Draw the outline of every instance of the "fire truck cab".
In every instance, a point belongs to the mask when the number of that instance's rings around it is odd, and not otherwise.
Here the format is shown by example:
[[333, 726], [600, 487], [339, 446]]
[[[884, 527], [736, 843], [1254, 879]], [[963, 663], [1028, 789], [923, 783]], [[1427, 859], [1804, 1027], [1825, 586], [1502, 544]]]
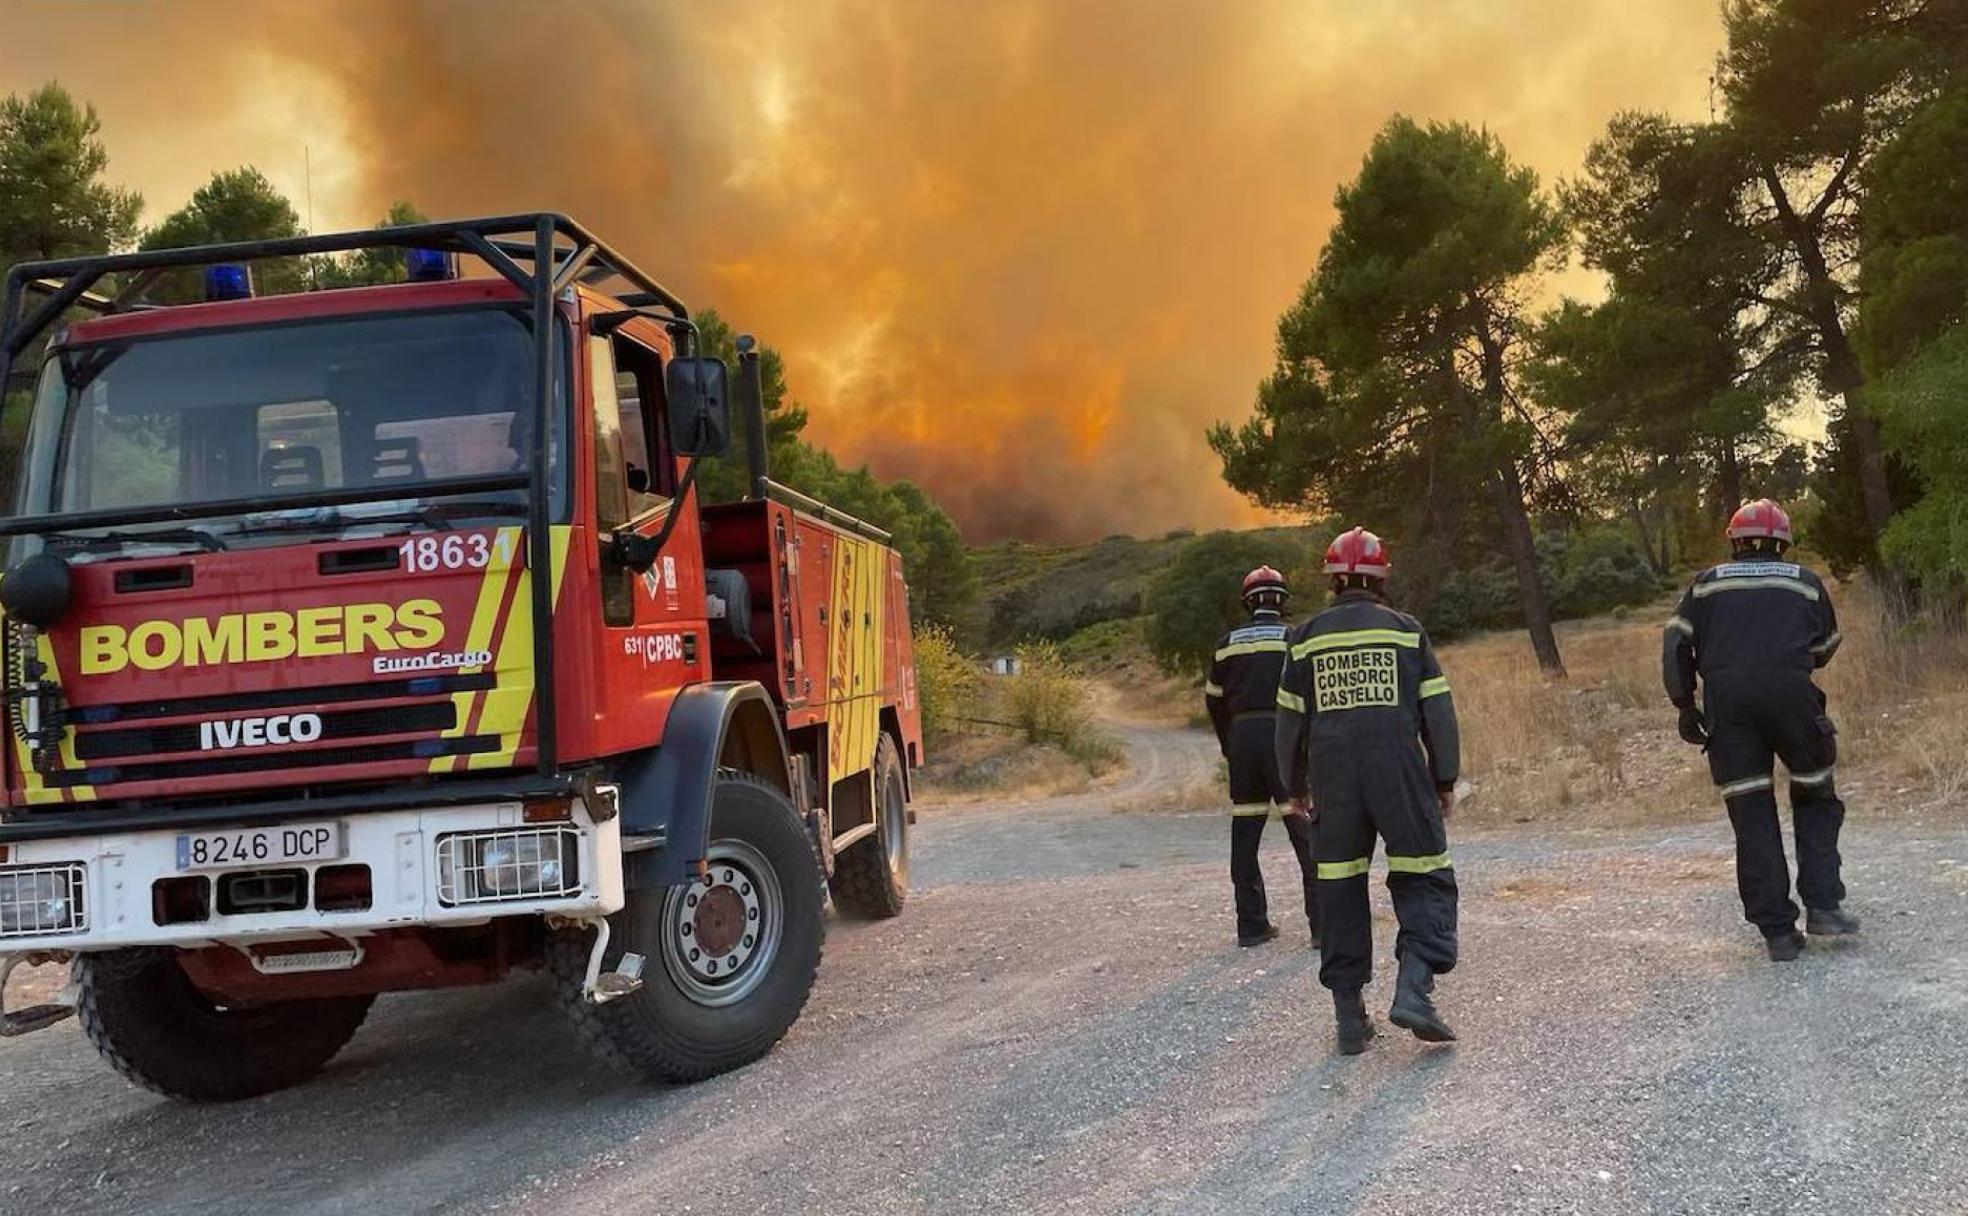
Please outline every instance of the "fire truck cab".
[[[0, 1012], [0, 1034], [24, 1034], [79, 1011], [85, 1033], [120, 1072], [159, 1092], [192, 1102], [242, 1098], [306, 1080], [348, 1042], [379, 992], [493, 982], [517, 968], [545, 968], [581, 1039], [611, 1062], [665, 1082], [701, 1079], [764, 1055], [800, 1014], [820, 959], [826, 891], [845, 913], [895, 916], [906, 899], [910, 774], [922, 755], [903, 569], [884, 533], [770, 480], [757, 350], [742, 339], [736, 369], [701, 353], [684, 303], [563, 215], [527, 215], [15, 267], [0, 301], [0, 382], [27, 419], [0, 591], [7, 740], [0, 814], [0, 985], [17, 964], [71, 961], [71, 984], [58, 1003]], [[250, 270], [361, 249], [395, 251], [401, 283], [256, 297]], [[732, 448], [734, 405], [745, 444], [744, 499], [703, 505], [697, 474]]]

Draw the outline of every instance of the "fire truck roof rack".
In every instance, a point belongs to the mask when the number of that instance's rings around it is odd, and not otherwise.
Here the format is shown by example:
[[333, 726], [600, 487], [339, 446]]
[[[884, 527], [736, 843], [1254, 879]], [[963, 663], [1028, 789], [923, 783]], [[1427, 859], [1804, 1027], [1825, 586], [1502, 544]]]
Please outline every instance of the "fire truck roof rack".
[[[75, 307], [101, 313], [134, 307], [151, 284], [166, 271], [262, 260], [392, 248], [471, 256], [520, 289], [530, 313], [535, 347], [534, 434], [549, 434], [554, 397], [553, 319], [559, 294], [578, 283], [596, 286], [619, 279], [630, 286], [622, 302], [668, 324], [685, 342], [695, 329], [683, 301], [564, 214], [531, 213], [247, 242], [24, 263], [10, 268], [0, 295], [0, 387], [7, 385], [10, 363]], [[80, 527], [105, 527], [210, 517], [240, 511], [246, 504], [235, 501], [0, 517], [0, 538]], [[552, 569], [548, 444], [534, 444], [525, 472], [512, 474], [497, 487], [527, 491], [527, 567], [538, 572]], [[537, 770], [543, 778], [556, 774], [556, 729], [553, 629], [533, 630]], [[252, 502], [252, 509], [294, 509], [337, 505], [395, 492], [343, 489]], [[483, 478], [457, 478], [427, 483], [425, 493], [433, 497], [485, 492], [493, 487]], [[530, 578], [533, 620], [552, 620], [551, 579]]]
[[779, 482], [766, 479], [765, 484], [768, 497], [842, 529], [887, 545], [892, 539], [891, 533], [865, 521], [834, 508]]
[[[549, 281], [555, 294], [578, 282], [599, 287], [618, 279], [629, 288], [616, 294], [627, 306], [661, 311], [658, 319], [688, 325], [690, 313], [681, 299], [567, 216], [553, 213], [530, 213], [264, 240], [104, 255], [19, 264], [10, 270], [0, 311], [0, 350], [11, 358], [73, 307], [106, 314], [141, 306], [143, 295], [165, 271], [271, 259], [386, 249], [426, 250], [472, 257], [525, 291], [533, 290], [536, 267], [551, 266]], [[111, 274], [128, 277], [105, 292], [94, 290]], [[549, 233], [544, 257], [538, 235], [543, 226]], [[38, 309], [27, 311], [30, 296], [43, 296]]]

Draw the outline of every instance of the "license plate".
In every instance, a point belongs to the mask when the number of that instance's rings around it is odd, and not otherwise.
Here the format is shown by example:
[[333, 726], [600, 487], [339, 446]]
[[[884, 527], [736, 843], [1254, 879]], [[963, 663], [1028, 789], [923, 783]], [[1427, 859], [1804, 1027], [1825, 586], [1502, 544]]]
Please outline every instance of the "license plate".
[[343, 825], [337, 822], [296, 824], [274, 827], [221, 830], [182, 834], [177, 837], [177, 867], [179, 871], [235, 868], [291, 862], [316, 862], [340, 859], [345, 853]]

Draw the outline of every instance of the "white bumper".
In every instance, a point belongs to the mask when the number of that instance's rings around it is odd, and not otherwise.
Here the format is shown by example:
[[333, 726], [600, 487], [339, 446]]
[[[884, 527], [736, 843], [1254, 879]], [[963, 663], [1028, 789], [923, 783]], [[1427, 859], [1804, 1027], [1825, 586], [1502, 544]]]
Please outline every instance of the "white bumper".
[[[548, 914], [588, 919], [619, 911], [624, 902], [619, 818], [593, 823], [577, 799], [570, 822], [526, 824], [519, 801], [323, 817], [344, 827], [345, 856], [317, 864], [281, 863], [281, 868], [309, 871], [308, 891], [315, 891], [314, 872], [326, 866], [367, 865], [372, 895], [367, 909], [329, 912], [310, 907], [226, 915], [212, 899], [207, 917], [196, 922], [158, 924], [152, 889], [158, 880], [178, 877], [178, 830], [164, 830], [34, 841], [10, 846], [0, 874], [57, 871], [73, 876], [83, 892], [76, 927], [53, 933], [0, 932], [0, 955], [54, 950], [85, 952], [144, 945], [198, 946], [302, 939], [324, 935], [355, 937], [390, 928], [476, 924], [499, 918]], [[474, 834], [497, 830], [518, 833], [558, 830], [569, 833], [579, 856], [575, 876], [550, 896], [461, 895], [455, 873], [441, 873], [438, 854]], [[215, 883], [230, 871], [206, 871]]]

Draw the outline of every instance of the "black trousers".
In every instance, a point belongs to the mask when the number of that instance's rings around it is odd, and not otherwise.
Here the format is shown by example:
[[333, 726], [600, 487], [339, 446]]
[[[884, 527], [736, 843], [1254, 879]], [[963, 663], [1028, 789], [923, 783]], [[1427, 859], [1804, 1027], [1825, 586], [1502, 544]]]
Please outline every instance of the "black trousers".
[[[1259, 859], [1259, 848], [1266, 821], [1289, 798], [1275, 764], [1274, 715], [1262, 713], [1239, 714], [1232, 722], [1228, 744], [1229, 785], [1233, 809], [1231, 835], [1231, 871], [1239, 937], [1250, 937], [1262, 932], [1270, 922], [1265, 887]], [[1306, 914], [1314, 938], [1319, 935], [1319, 912], [1315, 889], [1311, 828], [1288, 819], [1284, 826], [1301, 870]]]
[[1711, 736], [1707, 752], [1712, 776], [1725, 799], [1736, 840], [1738, 886], [1746, 918], [1770, 938], [1793, 931], [1797, 917], [1774, 788], [1773, 759], [1780, 759], [1786, 767], [1798, 859], [1797, 890], [1807, 908], [1836, 908], [1845, 897], [1838, 843], [1846, 808], [1835, 791], [1836, 735], [1825, 709], [1825, 696], [1803, 672], [1779, 671], [1719, 674], [1704, 681], [1705, 710]]
[[1364, 988], [1371, 976], [1373, 953], [1368, 875], [1377, 837], [1386, 842], [1388, 885], [1399, 926], [1395, 948], [1397, 957], [1421, 958], [1436, 974], [1452, 971], [1458, 957], [1457, 924], [1458, 890], [1437, 797], [1416, 742], [1388, 743], [1315, 750], [1311, 758], [1312, 790], [1317, 816], [1314, 849], [1323, 929], [1321, 984], [1337, 992]]

